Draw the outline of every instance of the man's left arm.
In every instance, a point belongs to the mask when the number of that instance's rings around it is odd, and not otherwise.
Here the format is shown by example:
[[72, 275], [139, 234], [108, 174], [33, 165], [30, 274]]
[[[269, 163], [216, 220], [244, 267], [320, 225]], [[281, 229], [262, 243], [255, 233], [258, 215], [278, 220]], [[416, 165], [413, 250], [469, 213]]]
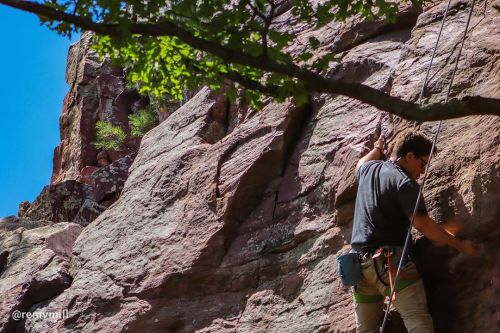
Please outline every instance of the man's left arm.
[[358, 161], [356, 168], [357, 171], [363, 163], [373, 160], [378, 160], [382, 158], [385, 145], [385, 142], [382, 133], [376, 142], [375, 141], [374, 148], [370, 151]]
[[426, 214], [417, 214], [415, 217], [414, 227], [428, 238], [431, 240], [451, 246], [455, 248], [459, 251], [466, 254], [470, 255], [474, 255], [476, 252], [476, 248], [473, 242], [468, 240], [462, 240], [458, 238], [454, 235], [450, 233]]

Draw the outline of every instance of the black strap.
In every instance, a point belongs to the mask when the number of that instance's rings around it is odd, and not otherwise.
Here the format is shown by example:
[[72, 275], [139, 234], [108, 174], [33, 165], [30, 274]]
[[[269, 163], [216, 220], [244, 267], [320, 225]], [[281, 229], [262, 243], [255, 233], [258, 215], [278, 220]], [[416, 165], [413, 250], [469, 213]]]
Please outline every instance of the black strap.
[[378, 270], [378, 266], [375, 259], [372, 259], [374, 267], [377, 277], [379, 280], [381, 282], [386, 286], [388, 287], [390, 285], [384, 281], [380, 275], [379, 271]]

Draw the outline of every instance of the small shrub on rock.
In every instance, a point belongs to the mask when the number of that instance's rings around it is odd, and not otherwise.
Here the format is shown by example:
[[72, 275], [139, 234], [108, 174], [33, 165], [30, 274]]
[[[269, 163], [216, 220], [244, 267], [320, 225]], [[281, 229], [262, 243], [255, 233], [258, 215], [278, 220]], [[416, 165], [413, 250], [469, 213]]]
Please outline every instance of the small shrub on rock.
[[134, 137], [140, 137], [144, 136], [147, 132], [157, 125], [158, 125], [158, 118], [157, 114], [155, 110], [155, 105], [151, 104], [145, 109], [129, 116], [129, 122], [131, 129], [131, 135]]
[[95, 147], [99, 149], [112, 150], [118, 150], [122, 148], [126, 135], [124, 131], [121, 127], [105, 121], [98, 121], [96, 124], [96, 141], [94, 144]]

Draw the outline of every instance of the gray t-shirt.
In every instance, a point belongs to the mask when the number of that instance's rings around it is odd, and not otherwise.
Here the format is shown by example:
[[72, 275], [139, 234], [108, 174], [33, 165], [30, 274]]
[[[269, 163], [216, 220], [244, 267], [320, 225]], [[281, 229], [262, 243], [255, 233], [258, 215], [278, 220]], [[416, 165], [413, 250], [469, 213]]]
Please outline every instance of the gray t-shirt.
[[[365, 162], [357, 169], [356, 176], [359, 184], [356, 198], [352, 237], [351, 241], [353, 249], [358, 250], [362, 247], [377, 247], [386, 245], [403, 247], [410, 222], [409, 216], [413, 214], [419, 190], [419, 186], [417, 182], [411, 179], [401, 167], [390, 161], [373, 160]], [[423, 213], [427, 212], [423, 197], [420, 201], [418, 212]]]

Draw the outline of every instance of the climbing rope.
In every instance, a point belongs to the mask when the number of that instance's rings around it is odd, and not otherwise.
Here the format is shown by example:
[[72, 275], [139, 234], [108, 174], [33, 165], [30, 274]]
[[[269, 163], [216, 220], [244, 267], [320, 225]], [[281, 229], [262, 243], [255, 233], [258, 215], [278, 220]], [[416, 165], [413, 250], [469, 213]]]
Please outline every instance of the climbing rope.
[[[440, 121], [434, 137], [427, 165], [421, 187], [420, 187], [416, 203], [406, 237], [405, 243], [402, 251], [401, 258], [404, 258], [408, 249], [411, 237], [411, 231], [413, 227], [418, 207], [422, 198], [422, 192], [425, 185], [435, 149], [437, 139], [441, 129], [442, 121]], [[449, 84], [445, 99], [446, 104], [448, 101], [457, 68], [469, 26], [473, 12], [476, 0], [473, 0], [462, 39], [460, 48], [456, 59], [454, 68], [452, 72], [452, 76]], [[403, 260], [400, 260], [394, 280], [394, 288], [392, 288], [381, 329], [379, 333], [383, 333], [385, 329], [391, 304], [396, 292], [396, 286], [402, 266]], [[451, 0], [450, 0], [446, 9], [441, 26], [441, 27], [431, 60], [428, 68], [427, 73], [419, 100], [419, 103], [423, 94], [430, 69], [435, 53], [439, 39], [441, 35], [448, 10]]]
[[435, 44], [431, 58], [431, 59], [427, 68], [426, 74], [419, 97], [418, 102], [416, 103], [420, 104], [424, 94], [428, 81], [428, 79], [433, 62], [440, 39], [443, 29], [445, 21], [447, 17], [449, 8], [451, 3], [451, 0], [449, 0], [443, 16], [440, 29]]
[[[431, 58], [426, 71], [426, 75], [424, 79], [420, 94], [418, 99], [417, 104], [422, 104], [422, 99], [428, 84], [428, 79], [430, 72], [435, 56], [436, 52], [442, 33], [444, 26], [448, 13], [451, 2], [451, 0], [449, 0], [446, 7], [441, 24], [439, 31], [438, 36], [436, 40]], [[414, 124], [413, 130], [414, 130], [420, 127], [420, 123], [419, 126], [417, 120]]]

